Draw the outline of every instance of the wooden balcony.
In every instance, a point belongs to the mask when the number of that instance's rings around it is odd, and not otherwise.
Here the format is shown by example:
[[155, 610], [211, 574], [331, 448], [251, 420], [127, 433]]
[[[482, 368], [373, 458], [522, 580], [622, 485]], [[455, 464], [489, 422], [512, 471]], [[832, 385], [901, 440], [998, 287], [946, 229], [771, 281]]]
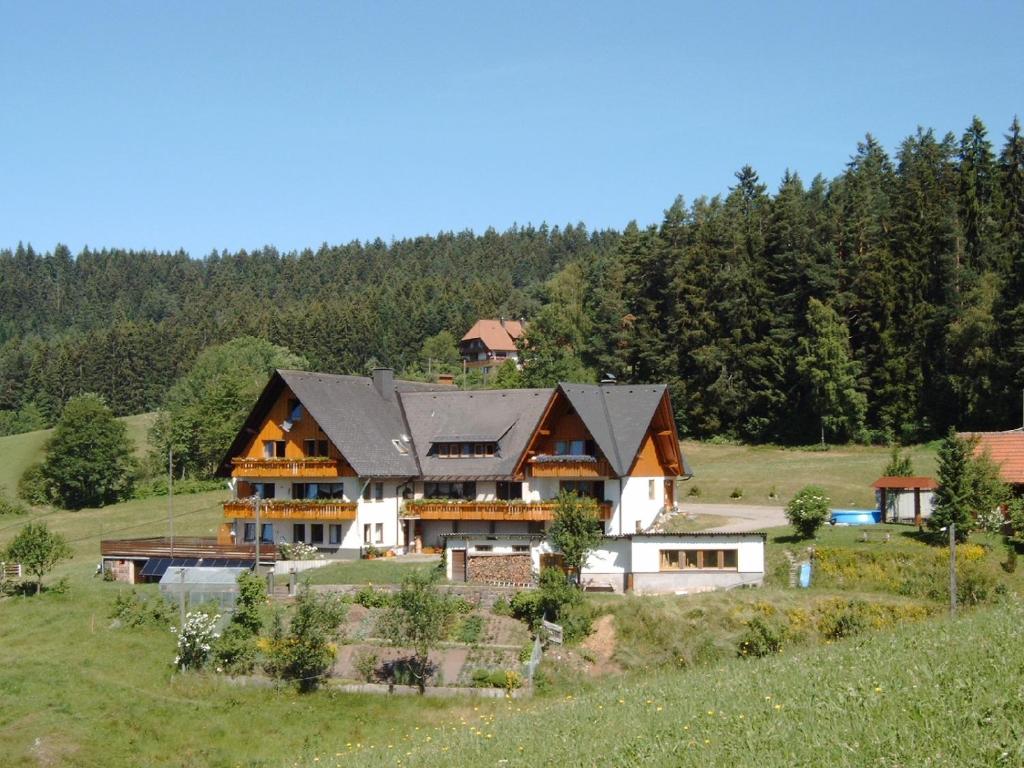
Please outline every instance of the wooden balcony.
[[614, 476], [609, 463], [603, 459], [592, 461], [581, 459], [572, 460], [567, 458], [567, 460], [547, 461], [530, 460], [530, 473], [532, 477], [569, 478], [581, 478], [585, 479], [608, 478]]
[[[357, 502], [306, 500], [286, 500], [274, 499], [262, 501], [260, 516], [264, 521], [285, 520], [318, 521], [340, 521], [355, 520], [357, 515]], [[224, 517], [232, 519], [255, 519], [255, 509], [252, 501], [233, 500], [224, 503]]]
[[[103, 557], [134, 559], [167, 557], [190, 558], [239, 559], [255, 559], [255, 544], [221, 544], [212, 538], [182, 536], [173, 538], [173, 547], [170, 539], [161, 537], [107, 540], [100, 541], [100, 552]], [[261, 546], [261, 561], [273, 561], [276, 556], [276, 546], [265, 541]]]
[[286, 477], [309, 478], [332, 478], [341, 476], [342, 468], [338, 460], [325, 458], [243, 458], [232, 458], [232, 477], [263, 478], [279, 478]]
[[[553, 520], [556, 506], [556, 501], [528, 502], [490, 501], [417, 501], [405, 504], [402, 517], [426, 520], [473, 520], [496, 521], [544, 521]], [[612, 512], [612, 504], [603, 502], [598, 504], [599, 517], [602, 521], [610, 519]]]

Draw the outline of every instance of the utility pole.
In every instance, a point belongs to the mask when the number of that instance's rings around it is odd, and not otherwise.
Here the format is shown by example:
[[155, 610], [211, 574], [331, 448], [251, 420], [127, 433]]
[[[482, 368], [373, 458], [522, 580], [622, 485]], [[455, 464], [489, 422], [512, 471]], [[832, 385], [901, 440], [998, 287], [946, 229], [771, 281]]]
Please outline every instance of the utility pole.
[[168, 511], [170, 542], [170, 555], [173, 559], [174, 553], [174, 537], [173, 514], [173, 447], [169, 447], [168, 454]]
[[956, 617], [957, 603], [956, 560], [955, 522], [951, 522], [949, 526], [950, 566], [950, 615], [952, 619]]
[[256, 542], [255, 573], [259, 572], [260, 563], [262, 531], [260, 522], [261, 500], [258, 495], [254, 499], [255, 508]]

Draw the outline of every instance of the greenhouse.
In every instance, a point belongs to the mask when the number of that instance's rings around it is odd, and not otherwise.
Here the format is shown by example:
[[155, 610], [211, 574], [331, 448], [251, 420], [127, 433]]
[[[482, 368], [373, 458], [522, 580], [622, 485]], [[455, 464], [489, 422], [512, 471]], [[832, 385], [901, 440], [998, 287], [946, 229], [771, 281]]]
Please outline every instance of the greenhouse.
[[239, 592], [238, 576], [250, 569], [239, 567], [215, 567], [183, 566], [167, 568], [159, 583], [160, 594], [165, 598], [176, 603], [184, 596], [186, 608], [197, 607], [204, 604], [217, 603], [222, 614], [232, 611]]

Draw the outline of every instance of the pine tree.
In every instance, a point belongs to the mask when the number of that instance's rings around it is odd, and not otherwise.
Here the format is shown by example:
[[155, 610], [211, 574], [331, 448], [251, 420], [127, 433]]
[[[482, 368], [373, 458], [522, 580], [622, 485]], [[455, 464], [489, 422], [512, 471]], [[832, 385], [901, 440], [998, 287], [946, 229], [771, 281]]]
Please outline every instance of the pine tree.
[[841, 440], [862, 438], [866, 408], [866, 397], [858, 387], [859, 366], [850, 354], [848, 329], [833, 309], [815, 299], [811, 299], [807, 314], [808, 336], [800, 340], [800, 350], [797, 360], [797, 369], [810, 391], [810, 401], [815, 412], [821, 419], [824, 440], [825, 432]]

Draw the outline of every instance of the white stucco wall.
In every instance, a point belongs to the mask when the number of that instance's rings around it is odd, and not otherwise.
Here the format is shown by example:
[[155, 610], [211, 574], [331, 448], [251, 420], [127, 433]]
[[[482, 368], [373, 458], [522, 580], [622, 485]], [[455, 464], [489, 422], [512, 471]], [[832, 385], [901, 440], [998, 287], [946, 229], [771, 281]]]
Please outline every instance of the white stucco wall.
[[[664, 505], [664, 477], [628, 477], [623, 479], [621, 507], [622, 525], [621, 534], [636, 533], [638, 522], [641, 530], [644, 530], [651, 525]], [[653, 499], [651, 492], [651, 483], [653, 483]], [[619, 533], [618, 527], [613, 533]]]
[[632, 543], [632, 568], [634, 573], [656, 573], [661, 571], [661, 550], [692, 550], [737, 549], [738, 573], [764, 573], [764, 540], [759, 536], [748, 536], [740, 534], [723, 535], [719, 537], [703, 536], [690, 538], [682, 534], [673, 536], [648, 536], [633, 538]]

